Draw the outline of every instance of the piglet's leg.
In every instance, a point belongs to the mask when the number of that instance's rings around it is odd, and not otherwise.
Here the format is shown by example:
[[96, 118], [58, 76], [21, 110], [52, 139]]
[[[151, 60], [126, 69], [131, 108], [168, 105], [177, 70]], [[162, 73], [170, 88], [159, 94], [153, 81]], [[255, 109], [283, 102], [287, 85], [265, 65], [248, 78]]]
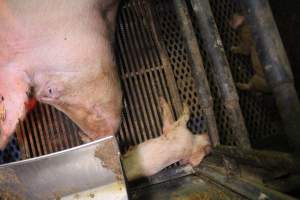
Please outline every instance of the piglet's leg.
[[186, 124], [189, 118], [189, 110], [186, 104], [184, 106], [183, 112], [178, 120], [174, 122], [169, 105], [162, 98], [160, 102], [163, 115], [163, 134], [157, 138], [149, 140], [141, 144], [130, 150], [124, 155], [123, 160], [126, 175], [129, 181], [141, 177], [153, 175], [170, 165], [178, 161], [182, 161], [186, 164], [190, 164], [193, 166], [198, 165], [209, 151], [210, 144], [207, 136], [195, 136], [186, 128]]

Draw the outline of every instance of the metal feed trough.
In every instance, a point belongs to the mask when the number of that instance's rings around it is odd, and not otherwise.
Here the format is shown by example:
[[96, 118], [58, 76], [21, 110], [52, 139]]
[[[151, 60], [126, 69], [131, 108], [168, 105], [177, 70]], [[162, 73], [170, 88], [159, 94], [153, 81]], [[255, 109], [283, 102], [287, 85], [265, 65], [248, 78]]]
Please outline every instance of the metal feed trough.
[[[240, 0], [162, 0], [129, 0], [122, 3], [118, 19], [118, 27], [116, 35], [116, 52], [124, 95], [124, 108], [121, 127], [116, 139], [112, 137], [82, 145], [78, 136], [78, 127], [63, 114], [50, 106], [41, 104], [19, 125], [16, 136], [6, 150], [0, 154], [0, 161], [7, 164], [0, 165], [0, 199], [127, 199], [127, 192], [130, 199], [294, 199], [286, 194], [300, 188], [299, 176], [300, 162], [296, 159], [300, 146], [300, 139], [297, 135], [300, 129], [299, 116], [299, 103], [294, 86], [292, 73], [267, 0]], [[159, 96], [164, 97], [172, 106], [172, 112], [176, 118], [181, 110], [182, 102], [187, 102], [192, 113], [188, 126], [196, 135], [208, 131], [214, 147], [213, 151], [199, 167], [193, 168], [176, 163], [155, 176], [127, 183], [127, 190], [119, 159], [119, 152], [124, 153], [130, 147], [157, 136], [162, 133], [162, 122], [159, 106]], [[268, 83], [272, 89], [272, 94], [263, 94], [251, 91], [241, 91], [236, 89], [236, 82], [247, 83], [254, 73], [249, 57], [235, 54], [231, 51], [231, 47], [239, 43], [238, 33], [230, 27], [229, 22], [234, 13], [243, 13], [251, 27], [258, 55], [264, 69]], [[280, 138], [278, 144], [271, 146], [268, 142], [274, 138]], [[274, 147], [285, 146], [285, 153]]]

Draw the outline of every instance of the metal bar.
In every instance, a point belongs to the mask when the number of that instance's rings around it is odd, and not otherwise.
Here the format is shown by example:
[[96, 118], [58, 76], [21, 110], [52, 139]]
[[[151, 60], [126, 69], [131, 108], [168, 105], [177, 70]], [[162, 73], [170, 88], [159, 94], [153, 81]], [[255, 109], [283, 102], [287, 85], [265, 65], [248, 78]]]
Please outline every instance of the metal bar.
[[44, 105], [43, 107], [46, 114], [46, 118], [48, 119], [47, 121], [50, 125], [49, 124], [49, 129], [47, 130], [50, 130], [49, 133], [51, 141], [51, 146], [53, 146], [53, 151], [55, 152], [59, 150], [59, 149], [58, 145], [55, 144], [53, 140], [55, 139], [55, 133], [53, 120], [52, 120], [50, 112], [51, 112], [50, 107], [50, 105]]
[[[144, 34], [143, 36], [140, 31], [144, 29], [143, 24], [139, 23], [142, 21], [138, 15], [138, 11], [134, 9], [137, 7], [133, 1], [132, 5], [131, 9], [131, 13], [129, 8], [128, 11], [130, 18], [132, 21], [131, 34], [130, 35], [134, 37], [135, 35], [135, 47], [137, 55], [141, 58], [142, 64], [138, 66], [135, 66], [134, 69], [137, 72], [143, 72], [149, 65], [150, 56], [149, 55], [149, 50], [148, 52], [147, 47], [148, 46], [143, 43]], [[145, 128], [146, 139], [153, 138], [153, 133], [157, 132], [157, 130], [153, 130], [153, 125], [152, 127], [154, 120], [153, 115], [150, 108], [151, 103], [149, 103], [150, 98], [147, 98], [146, 86], [147, 84], [145, 79], [146, 75], [146, 73], [142, 74], [144, 75], [134, 77], [138, 80], [136, 88], [140, 88], [141, 94], [141, 103], [143, 110], [143, 114], [145, 118], [143, 119], [146, 129]], [[154, 71], [153, 73], [158, 70], [153, 70]], [[148, 103], [149, 106], [145, 105]], [[150, 74], [153, 72], [149, 72]]]
[[252, 34], [256, 44], [257, 52], [264, 69], [267, 80], [272, 89], [274, 95], [276, 99], [277, 106], [283, 122], [286, 134], [287, 134], [290, 143], [296, 152], [300, 153], [300, 104], [294, 85], [293, 77], [287, 56], [286, 55], [279, 33], [273, 18], [269, 4], [267, 0], [243, 0], [244, 5], [247, 12], [247, 17], [252, 29]]
[[[35, 144], [34, 141], [33, 133], [26, 132], [27, 135], [29, 140], [27, 141], [29, 141], [29, 145], [31, 150], [30, 153], [30, 157], [35, 157], [39, 155], [36, 153], [37, 149], [34, 144]], [[24, 125], [25, 129], [24, 129], [25, 131], [30, 130], [29, 119], [28, 117], [26, 120], [25, 118]]]
[[28, 116], [28, 124], [27, 128], [28, 128], [33, 131], [29, 134], [32, 134], [33, 137], [31, 138], [33, 139], [31, 144], [35, 149], [37, 153], [36, 156], [40, 156], [43, 155], [41, 148], [39, 139], [38, 134], [36, 128], [35, 121], [33, 117], [33, 113], [30, 113]]
[[81, 139], [79, 137], [79, 133], [78, 135], [79, 128], [71, 121], [69, 121], [71, 127], [69, 128], [71, 128], [71, 132], [73, 135], [75, 139], [75, 146], [81, 145], [82, 143]]
[[[71, 195], [71, 197], [65, 199], [74, 199], [77, 193], [89, 190], [90, 195], [99, 191], [100, 196], [94, 195], [99, 199], [127, 199], [126, 188], [119, 156], [120, 156], [117, 143], [114, 137], [108, 137], [81, 146], [59, 152], [38, 157], [26, 160], [3, 165], [0, 166], [0, 199], [29, 199], [33, 200], [56, 199], [64, 199], [64, 196]], [[111, 198], [105, 197], [101, 198], [101, 192], [110, 193]], [[116, 198], [118, 194], [122, 194], [121, 198]]]
[[42, 151], [43, 154], [41, 155], [44, 155], [48, 153], [50, 153], [47, 149], [46, 145], [45, 144], [46, 137], [45, 136], [47, 135], [45, 135], [43, 130], [41, 124], [42, 123], [40, 119], [38, 119], [38, 105], [32, 112], [32, 117], [33, 115], [34, 122], [36, 125], [36, 127], [35, 127], [38, 134], [40, 140], [40, 144]]
[[300, 169], [300, 162], [293, 158], [291, 154], [279, 152], [272, 151], [250, 150], [242, 150], [238, 148], [234, 147], [226, 146], [220, 146], [218, 147], [217, 147], [213, 150], [213, 154], [223, 155], [224, 156], [235, 159], [238, 163], [250, 166], [258, 167], [261, 168], [274, 171], [274, 172], [283, 170], [288, 172], [291, 173], [299, 173]]
[[69, 143], [66, 130], [65, 128], [65, 124], [63, 122], [64, 118], [63, 120], [63, 113], [61, 112], [57, 112], [57, 120], [58, 120], [62, 123], [58, 124], [61, 126], [59, 126], [59, 130], [62, 135], [62, 141], [64, 145], [64, 149], [71, 148], [71, 145], [70, 147]]
[[53, 148], [52, 147], [51, 140], [50, 142], [51, 138], [49, 133], [49, 129], [47, 127], [47, 116], [45, 114], [45, 110], [44, 105], [40, 104], [39, 103], [37, 109], [39, 109], [39, 112], [42, 113], [41, 116], [42, 120], [43, 132], [42, 134], [45, 134], [46, 142], [49, 152], [50, 153], [54, 152]]
[[[128, 121], [132, 128], [131, 131], [134, 141], [135, 146], [143, 141], [142, 135], [138, 133], [138, 130], [141, 130], [141, 127], [138, 115], [139, 113], [137, 111], [133, 102], [137, 102], [136, 99], [137, 99], [137, 95], [135, 90], [130, 90], [129, 84], [130, 85], [134, 85], [133, 82], [133, 78], [129, 78], [131, 79], [126, 80], [126, 82], [124, 81], [123, 85], [125, 89], [124, 96], [127, 101], [128, 110], [127, 114], [129, 115], [131, 120]], [[124, 28], [120, 33], [120, 46], [119, 46], [121, 50], [122, 56], [126, 62], [124, 66], [120, 68], [122, 73], [123, 74], [127, 72], [130, 72], [130, 66], [134, 66], [139, 65], [138, 60], [133, 58], [135, 57], [130, 56], [129, 52], [135, 52], [132, 44], [133, 42], [129, 36], [128, 31], [129, 27], [125, 22], [125, 13], [123, 12], [120, 16], [120, 20], [124, 27]], [[129, 42], [125, 44], [125, 41]]]
[[65, 128], [67, 136], [68, 141], [71, 142], [68, 144], [70, 144], [69, 148], [76, 146], [74, 144], [75, 139], [73, 138], [74, 136], [70, 128], [71, 128], [71, 125], [68, 119], [65, 115], [62, 115], [63, 120], [62, 122], [64, 123], [62, 123]]
[[172, 168], [166, 169], [150, 177], [148, 177], [148, 180], [144, 182], [142, 182], [139, 180], [129, 182], [128, 185], [131, 191], [148, 187], [152, 185], [154, 185], [166, 182], [173, 180], [175, 180], [179, 178], [193, 174], [195, 172], [191, 166], [187, 165], [185, 166], [175, 166]]
[[21, 158], [22, 158], [26, 157], [27, 149], [25, 145], [25, 138], [24, 138], [25, 136], [23, 132], [21, 130], [21, 126], [20, 122], [16, 129], [16, 133], [15, 133], [18, 140], [19, 138], [18, 142], [20, 150]]
[[291, 175], [285, 178], [278, 179], [272, 180], [266, 180], [264, 181], [264, 185], [277, 191], [283, 192], [287, 193], [291, 191], [295, 191], [299, 190], [300, 186], [300, 175], [298, 174], [294, 174], [296, 175]]
[[55, 145], [59, 146], [59, 151], [63, 150], [64, 149], [63, 140], [62, 142], [62, 137], [61, 133], [62, 134], [59, 128], [59, 123], [57, 117], [58, 111], [52, 106], [50, 106], [49, 109], [51, 111], [50, 113], [52, 117], [54, 128], [55, 132], [54, 133], [55, 137], [54, 138]]
[[[122, 84], [125, 91], [124, 95], [125, 101], [125, 108], [124, 108], [126, 115], [123, 116], [126, 116], [123, 123], [125, 123], [129, 125], [127, 126], [129, 131], [125, 133], [129, 134], [130, 139], [130, 144], [127, 145], [135, 144], [138, 144], [137, 137], [134, 137], [135, 131], [136, 129], [135, 124], [130, 121], [134, 113], [130, 112], [129, 111], [131, 107], [130, 102], [127, 103], [128, 99], [129, 98], [126, 98], [127, 89], [125, 88], [126, 84], [124, 79]], [[118, 56], [119, 58], [120, 63], [119, 64], [124, 67], [121, 67], [120, 69], [122, 76], [126, 73], [124, 70], [128, 71], [126, 66], [130, 64], [129, 63], [133, 62], [128, 58], [127, 53], [128, 51], [125, 49], [123, 41], [124, 41], [124, 30], [121, 29], [117, 35], [117, 38], [118, 42], [117, 42], [119, 50], [122, 54], [122, 56], [120, 55]]]
[[[134, 5], [131, 6], [133, 7], [127, 7], [127, 9], [124, 9], [123, 13], [124, 13], [126, 18], [129, 22], [128, 23], [128, 38], [131, 38], [132, 42], [132, 46], [134, 51], [135, 56], [136, 54], [137, 65], [130, 65], [130, 71], [137, 71], [135, 72], [142, 71], [141, 67], [146, 65], [147, 58], [146, 57], [145, 52], [143, 53], [143, 49], [140, 43], [140, 36], [137, 30], [137, 23], [138, 19], [134, 17], [133, 9]], [[141, 126], [140, 132], [143, 136], [143, 141], [147, 140], [148, 138], [147, 133], [150, 129], [146, 113], [147, 106], [144, 104], [145, 100], [143, 98], [145, 97], [144, 93], [145, 91], [144, 87], [144, 83], [140, 76], [133, 76], [133, 85], [129, 86], [131, 88], [137, 88], [135, 89], [137, 96], [135, 103], [136, 109]]]
[[226, 109], [226, 112], [228, 112], [230, 117], [230, 126], [232, 127], [238, 146], [242, 148], [251, 148], [250, 142], [246, 126], [245, 125], [243, 116], [240, 107], [239, 103], [239, 99], [236, 91], [234, 82], [231, 74], [230, 69], [224, 50], [223, 46], [211, 9], [210, 5], [208, 0], [191, 0], [191, 5], [195, 14], [197, 24], [200, 29], [202, 39], [203, 39], [205, 48], [212, 62], [213, 77], [218, 86], [220, 90], [222, 100]]
[[[139, 44], [141, 49], [146, 49], [148, 50], [143, 53], [146, 54], [146, 60], [145, 58], [146, 64], [140, 67], [142, 67], [141, 72], [144, 71], [148, 73], [144, 73], [141, 77], [145, 85], [145, 86], [142, 85], [144, 93], [147, 94], [143, 97], [146, 97], [145, 102], [148, 101], [149, 103], [149, 107], [148, 111], [150, 116], [152, 127], [152, 129], [148, 131], [150, 131], [148, 139], [156, 137], [160, 135], [160, 125], [158, 119], [157, 107], [156, 107], [155, 103], [157, 98], [155, 90], [153, 92], [153, 90], [150, 83], [153, 82], [153, 76], [156, 76], [156, 71], [163, 67], [156, 64], [156, 62], [157, 56], [159, 60], [158, 55], [153, 55], [152, 51], [151, 51], [147, 48], [151, 47], [156, 50], [154, 42], [153, 44], [145, 32], [145, 24], [149, 22], [148, 21], [144, 22], [140, 19], [141, 15], [142, 7], [138, 8], [139, 4], [138, 3], [140, 2], [136, 2], [136, 5], [131, 8], [134, 9], [134, 18], [140, 20], [137, 20], [136, 28], [136, 32], [138, 32], [139, 37]], [[148, 31], [152, 32], [151, 30]]]
[[[22, 148], [20, 149], [22, 153], [21, 154], [22, 157], [20, 158], [24, 159], [32, 157], [31, 156], [29, 143], [29, 139], [25, 131], [25, 123], [20, 123], [20, 130], [23, 140], [24, 146], [23, 150]], [[18, 141], [20, 140], [18, 136]]]
[[210, 135], [213, 146], [219, 145], [219, 137], [215, 118], [213, 108], [213, 102], [212, 97], [210, 91], [209, 85], [204, 68], [201, 54], [198, 46], [196, 37], [189, 15], [186, 3], [184, 0], [174, 0], [174, 4], [176, 13], [179, 20], [180, 25], [183, 37], [187, 45], [187, 51], [190, 57], [191, 67], [192, 72], [197, 90], [200, 98], [201, 108], [203, 109], [207, 122], [209, 135]]
[[271, 189], [265, 187], [255, 183], [246, 181], [238, 178], [232, 177], [229, 181], [226, 175], [208, 167], [202, 167], [197, 169], [198, 173], [202, 178], [202, 176], [206, 177], [210, 179], [214, 182], [218, 184], [220, 184], [230, 189], [235, 192], [244, 196], [249, 199], [257, 200], [258, 199], [263, 199], [284, 200], [297, 200], [294, 198], [289, 196]]
[[[180, 114], [182, 109], [182, 105], [180, 101], [180, 97], [178, 93], [178, 89], [175, 83], [176, 83], [173, 71], [169, 61], [167, 55], [166, 49], [162, 48], [158, 38], [157, 31], [154, 31], [154, 33], [152, 37], [153, 42], [157, 45], [157, 54], [160, 55], [162, 65], [164, 66], [165, 70], [165, 75], [167, 82], [167, 86], [169, 87], [171, 95], [172, 101], [172, 108], [175, 109], [175, 117], [179, 117]], [[144, 3], [148, 6], [143, 6], [146, 7], [147, 11], [145, 11], [146, 15], [145, 15], [148, 20], [150, 23], [148, 28], [148, 32], [150, 30], [156, 30], [155, 24], [153, 20], [155, 19], [153, 12], [151, 8], [155, 8], [148, 1], [144, 1]]]

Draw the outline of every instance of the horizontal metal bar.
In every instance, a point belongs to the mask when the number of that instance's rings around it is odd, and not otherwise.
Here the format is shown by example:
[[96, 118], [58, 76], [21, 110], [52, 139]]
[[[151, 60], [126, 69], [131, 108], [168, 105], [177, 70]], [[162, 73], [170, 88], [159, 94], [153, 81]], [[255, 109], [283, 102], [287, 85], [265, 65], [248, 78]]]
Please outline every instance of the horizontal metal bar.
[[20, 199], [30, 199], [34, 200], [54, 199], [60, 198], [67, 195], [74, 194], [95, 188], [102, 189], [106, 186], [119, 186], [112, 188], [107, 188], [117, 195], [121, 193], [122, 199], [127, 197], [125, 184], [119, 157], [118, 146], [114, 137], [110, 137], [102, 139], [70, 149], [47, 155], [0, 166], [0, 199], [7, 196], [16, 197], [23, 197]]
[[203, 176], [208, 178], [217, 184], [223, 185], [224, 186], [239, 194], [240, 194], [247, 198], [255, 200], [260, 199], [284, 200], [297, 200], [294, 198], [279, 192], [272, 190], [261, 185], [256, 184], [242, 179], [233, 177], [229, 180], [226, 175], [222, 173], [208, 167], [201, 167], [197, 169], [197, 174], [201, 177]]

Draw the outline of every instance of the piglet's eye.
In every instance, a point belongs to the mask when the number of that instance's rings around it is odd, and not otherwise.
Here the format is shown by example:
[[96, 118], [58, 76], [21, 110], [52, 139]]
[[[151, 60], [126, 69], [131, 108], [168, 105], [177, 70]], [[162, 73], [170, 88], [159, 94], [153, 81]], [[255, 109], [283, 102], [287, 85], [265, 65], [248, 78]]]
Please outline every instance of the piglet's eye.
[[1, 101], [4, 101], [4, 97], [2, 95], [1, 97]]

